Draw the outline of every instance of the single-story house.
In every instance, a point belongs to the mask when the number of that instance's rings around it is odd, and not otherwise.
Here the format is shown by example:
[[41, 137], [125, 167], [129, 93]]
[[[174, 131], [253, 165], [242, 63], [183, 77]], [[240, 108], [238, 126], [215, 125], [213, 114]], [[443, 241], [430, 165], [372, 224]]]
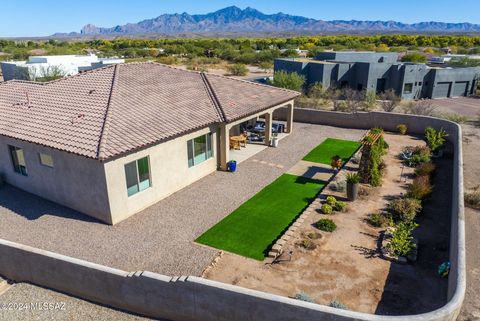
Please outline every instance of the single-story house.
[[225, 170], [230, 159], [230, 136], [232, 131], [246, 121], [258, 117], [265, 118], [266, 128], [264, 136], [266, 144], [270, 143], [273, 112], [280, 108], [287, 108], [286, 132], [292, 132], [293, 114], [293, 99], [300, 94], [292, 91], [221, 76], [182, 70], [152, 62], [113, 65], [50, 82], [42, 83], [12, 80], [0, 84], [0, 174], [7, 183], [29, 192], [71, 208], [110, 224], [114, 225], [218, 169]]

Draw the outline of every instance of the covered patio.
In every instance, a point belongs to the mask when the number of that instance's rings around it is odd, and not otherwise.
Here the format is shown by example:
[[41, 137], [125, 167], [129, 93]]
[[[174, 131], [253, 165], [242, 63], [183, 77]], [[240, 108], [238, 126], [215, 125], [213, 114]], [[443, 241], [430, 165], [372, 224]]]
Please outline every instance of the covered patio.
[[[279, 141], [289, 135], [293, 130], [293, 117], [294, 103], [293, 100], [274, 106], [266, 110], [235, 121], [221, 124], [220, 128], [219, 143], [219, 169], [226, 170], [230, 161], [235, 161], [239, 164], [265, 149], [272, 146], [272, 140], [274, 139]], [[286, 109], [286, 121], [274, 121], [274, 112], [280, 109]]]

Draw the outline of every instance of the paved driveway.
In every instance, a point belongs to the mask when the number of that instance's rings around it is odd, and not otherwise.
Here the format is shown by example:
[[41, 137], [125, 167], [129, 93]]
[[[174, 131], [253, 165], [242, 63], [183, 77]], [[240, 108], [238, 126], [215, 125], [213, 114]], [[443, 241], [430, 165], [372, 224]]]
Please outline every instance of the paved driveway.
[[474, 118], [478, 115], [480, 115], [480, 98], [470, 97], [460, 97], [456, 98], [433, 99], [432, 103], [438, 107], [438, 112], [443, 113], [455, 113], [466, 116], [470, 118]]
[[279, 148], [269, 148], [259, 153], [253, 158], [239, 165], [237, 173], [215, 172], [132, 217], [114, 226], [109, 226], [96, 222], [77, 212], [8, 186], [0, 189], [0, 238], [9, 240], [128, 271], [147, 270], [169, 275], [200, 275], [218, 252], [213, 249], [192, 242], [200, 235], [290, 168], [327, 137], [358, 140], [364, 131], [296, 123], [293, 134], [281, 140]]

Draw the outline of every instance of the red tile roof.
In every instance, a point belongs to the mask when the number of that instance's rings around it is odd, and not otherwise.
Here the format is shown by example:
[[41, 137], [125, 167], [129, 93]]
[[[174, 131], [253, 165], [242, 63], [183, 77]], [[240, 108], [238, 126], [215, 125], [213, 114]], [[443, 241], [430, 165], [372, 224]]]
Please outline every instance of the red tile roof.
[[300, 93], [215, 75], [186, 71], [155, 63], [133, 63], [110, 66], [47, 83], [37, 83], [21, 81], [9, 81], [0, 84], [0, 135], [11, 137], [92, 158], [103, 160], [135, 150], [218, 122], [231, 122], [295, 98]]

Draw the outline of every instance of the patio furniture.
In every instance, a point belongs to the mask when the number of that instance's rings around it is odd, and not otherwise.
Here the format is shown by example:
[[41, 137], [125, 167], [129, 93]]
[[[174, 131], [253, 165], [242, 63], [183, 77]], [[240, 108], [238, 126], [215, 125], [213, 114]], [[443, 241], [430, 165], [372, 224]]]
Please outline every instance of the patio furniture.
[[244, 133], [239, 136], [239, 142], [241, 147], [246, 147], [247, 142], [248, 138], [248, 135]]
[[241, 148], [241, 140], [242, 142], [244, 138], [240, 136], [231, 136], [230, 139], [230, 149], [240, 150]]

